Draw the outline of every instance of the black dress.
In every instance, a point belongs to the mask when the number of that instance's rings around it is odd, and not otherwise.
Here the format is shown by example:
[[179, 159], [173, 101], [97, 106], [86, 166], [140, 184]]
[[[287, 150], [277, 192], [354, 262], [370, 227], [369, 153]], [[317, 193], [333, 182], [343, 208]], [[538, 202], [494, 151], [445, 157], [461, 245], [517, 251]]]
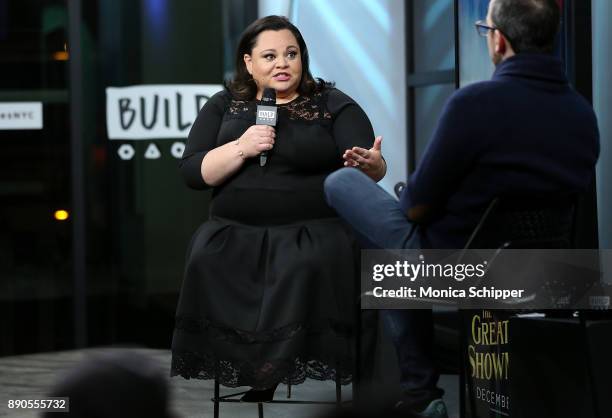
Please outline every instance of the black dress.
[[[350, 98], [336, 89], [328, 88], [310, 97], [301, 96], [286, 104], [279, 105], [276, 141], [265, 168], [260, 167], [258, 158], [247, 159], [239, 171], [223, 184], [213, 190], [209, 219], [195, 233], [188, 247], [184, 279], [178, 304], [172, 347], [172, 374], [187, 378], [210, 379], [217, 376], [221, 384], [232, 387], [249, 386], [260, 389], [267, 388], [280, 381], [293, 384], [302, 383], [306, 377], [322, 380], [334, 379], [338, 371], [343, 383], [350, 382], [353, 356], [354, 289], [358, 284], [358, 248], [351, 233], [324, 200], [323, 183], [326, 176], [343, 165], [342, 152], [351, 146], [371, 147], [374, 136], [370, 122], [361, 108]], [[209, 150], [238, 138], [255, 122], [256, 102], [234, 100], [226, 90], [213, 96], [202, 109], [190, 132], [180, 170], [190, 188], [207, 189], [199, 171], [202, 160]]]

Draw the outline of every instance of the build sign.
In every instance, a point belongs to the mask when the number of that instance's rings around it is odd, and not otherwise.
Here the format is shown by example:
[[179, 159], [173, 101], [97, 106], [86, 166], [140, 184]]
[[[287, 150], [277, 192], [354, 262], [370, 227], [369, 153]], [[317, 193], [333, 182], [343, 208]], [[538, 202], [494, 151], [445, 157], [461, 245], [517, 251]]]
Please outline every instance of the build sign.
[[[123, 87], [107, 87], [106, 92], [106, 123], [109, 140], [136, 141], [165, 139], [185, 139], [201, 108], [211, 96], [223, 89], [223, 85], [213, 84], [177, 84], [175, 85], [143, 85]], [[124, 160], [131, 160], [135, 154], [135, 149], [129, 142], [120, 146], [117, 152], [119, 157]], [[159, 159], [161, 155], [158, 145], [152, 142], [146, 148], [144, 159]], [[180, 158], [184, 147], [184, 142], [175, 142], [171, 148], [173, 158]]]

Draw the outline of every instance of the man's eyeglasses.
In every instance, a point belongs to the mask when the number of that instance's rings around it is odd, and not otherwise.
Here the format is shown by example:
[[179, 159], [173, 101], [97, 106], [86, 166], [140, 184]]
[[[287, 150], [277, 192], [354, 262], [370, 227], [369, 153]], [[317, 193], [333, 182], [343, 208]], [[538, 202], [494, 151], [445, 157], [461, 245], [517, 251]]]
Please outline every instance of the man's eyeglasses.
[[487, 37], [490, 31], [491, 32], [496, 30], [500, 30], [498, 28], [490, 26], [487, 25], [485, 21], [481, 20], [480, 20], [476, 22], [475, 23], [475, 27], [479, 35], [483, 37]]

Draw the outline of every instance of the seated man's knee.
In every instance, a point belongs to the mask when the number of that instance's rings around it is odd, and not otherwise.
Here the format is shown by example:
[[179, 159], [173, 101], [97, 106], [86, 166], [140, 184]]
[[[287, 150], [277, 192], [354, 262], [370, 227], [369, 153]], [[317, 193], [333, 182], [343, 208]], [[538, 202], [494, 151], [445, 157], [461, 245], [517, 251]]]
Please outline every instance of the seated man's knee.
[[354, 182], [360, 177], [365, 175], [359, 171], [358, 169], [345, 167], [335, 171], [329, 175], [327, 177], [324, 182], [324, 190], [327, 202], [332, 206], [335, 199], [339, 194], [350, 192], [351, 188], [356, 184]]

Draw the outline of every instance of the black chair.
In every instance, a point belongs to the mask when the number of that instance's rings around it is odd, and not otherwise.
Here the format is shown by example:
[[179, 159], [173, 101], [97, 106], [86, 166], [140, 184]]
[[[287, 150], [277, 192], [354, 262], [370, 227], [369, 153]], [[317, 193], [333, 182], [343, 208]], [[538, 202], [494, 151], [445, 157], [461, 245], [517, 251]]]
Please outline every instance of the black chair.
[[[357, 277], [355, 284], [356, 297], [355, 298], [355, 328], [354, 332], [355, 346], [355, 356], [352, 377], [352, 400], [343, 402], [342, 398], [341, 383], [342, 376], [337, 371], [335, 380], [336, 398], [334, 402], [330, 401], [296, 400], [291, 399], [292, 393], [290, 384], [287, 385], [286, 400], [274, 400], [264, 403], [271, 404], [308, 404], [335, 405], [339, 407], [345, 403], [354, 402], [358, 399], [359, 385], [362, 375], [361, 359], [362, 345], [362, 317], [360, 287], [359, 277]], [[220, 403], [238, 403], [243, 402], [238, 397], [244, 395], [246, 391], [220, 396], [220, 385], [217, 378], [214, 379], [214, 396], [210, 399], [214, 404], [214, 418], [219, 418], [220, 408]], [[263, 403], [259, 402], [247, 402], [257, 404], [259, 418], [264, 418]], [[341, 369], [337, 366], [336, 370]]]
[[[291, 400], [291, 385], [287, 384], [287, 389], [286, 400], [274, 400], [264, 403], [271, 404], [308, 404], [335, 405], [339, 407], [345, 403], [356, 401], [358, 394], [359, 382], [361, 378], [361, 355], [361, 322], [362, 314], [359, 300], [358, 299], [355, 314], [356, 318], [355, 325], [355, 363], [352, 375], [352, 389], [353, 401], [342, 401], [341, 380], [341, 375], [337, 372], [335, 380], [336, 394], [336, 401]], [[210, 399], [214, 404], [214, 418], [219, 418], [220, 403], [228, 402], [231, 403], [238, 403], [243, 402], [238, 397], [244, 395], [246, 391], [220, 396], [220, 385], [218, 379], [214, 379], [214, 396]], [[258, 418], [264, 418], [263, 402], [245, 402], [248, 403], [256, 403], [258, 407]], [[339, 367], [335, 368], [338, 371]]]
[[[273, 400], [264, 403], [269, 404], [319, 404], [336, 405], [338, 406], [342, 405], [341, 384], [339, 373], [337, 373], [335, 381], [336, 385], [336, 402], [326, 401], [292, 400], [291, 399], [291, 385], [287, 384], [287, 400]], [[228, 394], [229, 395], [220, 396], [220, 385], [217, 378], [214, 382], [214, 396], [211, 400], [214, 404], [214, 418], [219, 418], [220, 403], [228, 402], [233, 403], [241, 403], [242, 401], [236, 398], [245, 394], [246, 391]], [[247, 403], [256, 403], [258, 408], [258, 418], [264, 418], [263, 406], [263, 402], [244, 402]]]
[[512, 196], [495, 198], [489, 205], [468, 240], [465, 249], [532, 248], [572, 248], [575, 237], [575, 216], [577, 196], [573, 195], [540, 195], [536, 196]]

